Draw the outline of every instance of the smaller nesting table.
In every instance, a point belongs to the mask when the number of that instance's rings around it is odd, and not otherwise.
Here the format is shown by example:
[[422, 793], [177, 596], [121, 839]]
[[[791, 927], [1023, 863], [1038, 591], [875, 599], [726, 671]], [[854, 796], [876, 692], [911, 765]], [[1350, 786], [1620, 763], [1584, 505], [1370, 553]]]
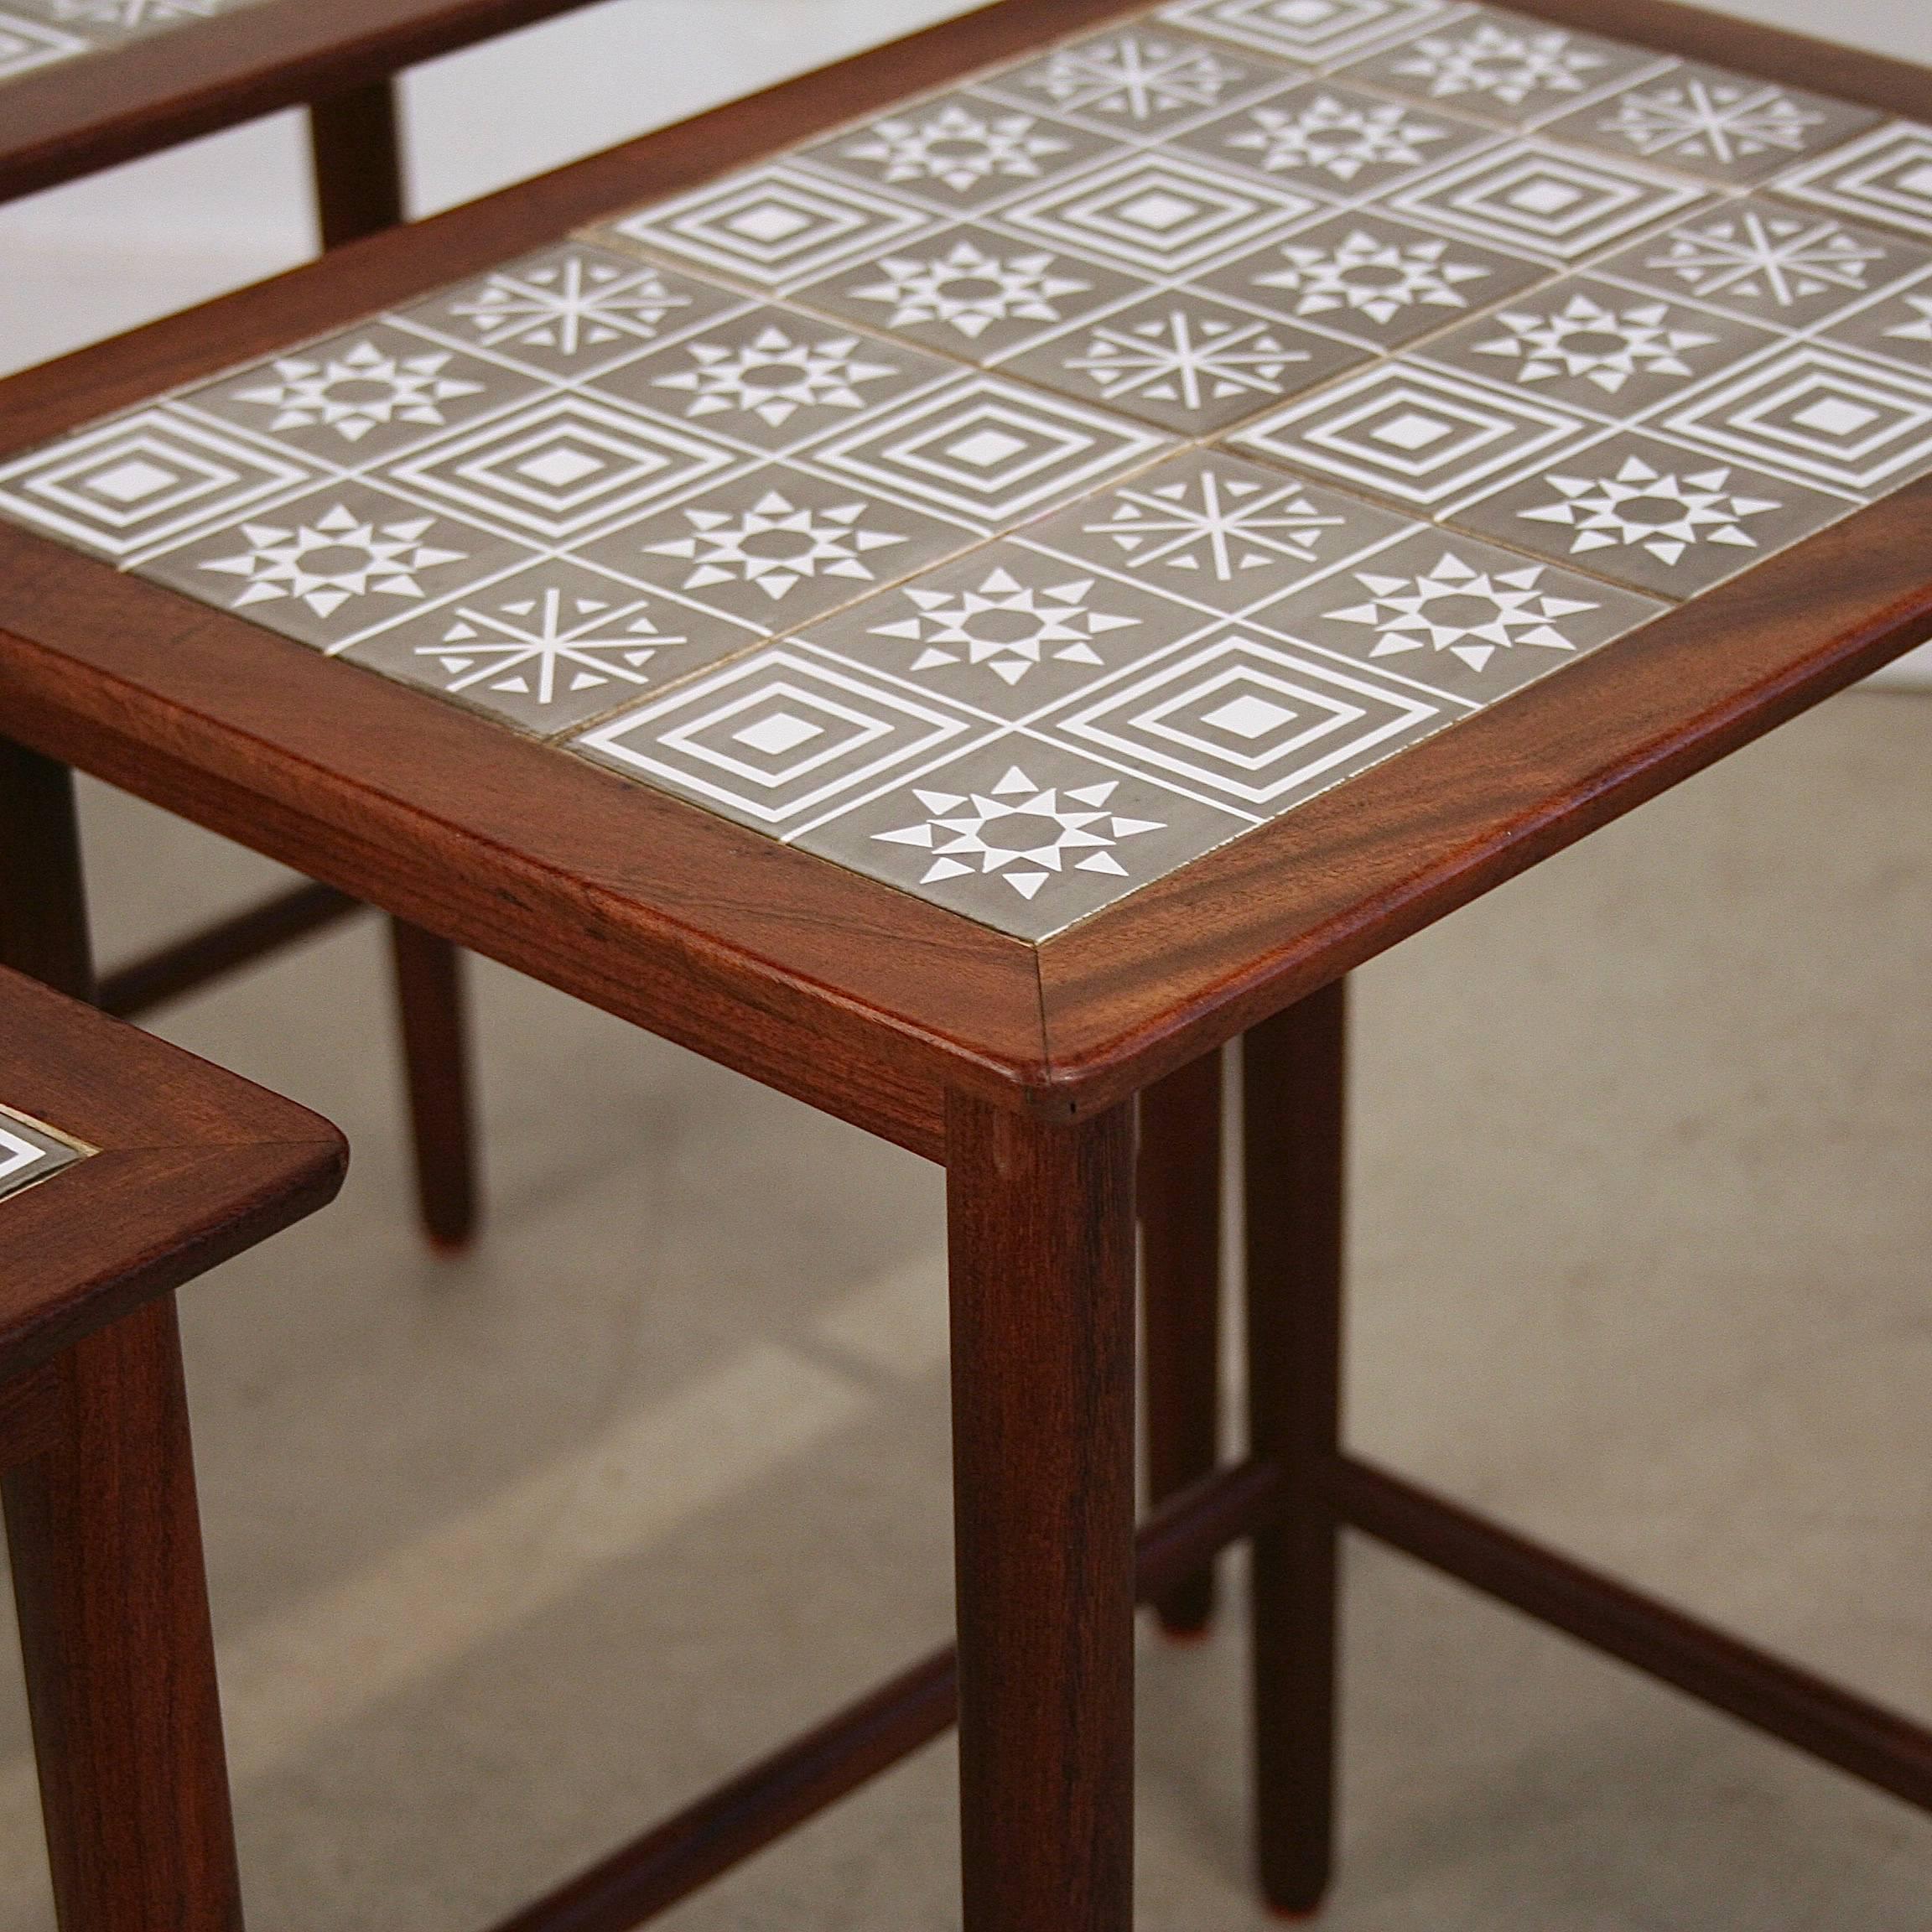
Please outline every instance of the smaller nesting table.
[[236, 1932], [241, 1906], [174, 1290], [332, 1200], [347, 1162], [343, 1139], [319, 1116], [8, 971], [0, 970], [0, 1479], [56, 1906], [62, 1932]]

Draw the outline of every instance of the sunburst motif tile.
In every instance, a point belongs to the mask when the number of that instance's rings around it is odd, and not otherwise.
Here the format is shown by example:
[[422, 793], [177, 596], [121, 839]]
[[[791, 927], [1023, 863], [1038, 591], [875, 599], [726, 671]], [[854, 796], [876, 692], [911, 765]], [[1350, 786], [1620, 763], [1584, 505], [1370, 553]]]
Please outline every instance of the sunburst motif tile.
[[[377, 678], [698, 806], [1025, 940], [1044, 939], [1737, 575], [1932, 469], [1932, 127], [1467, 0], [1175, 0], [891, 106], [336, 330], [130, 408], [0, 463], [0, 517], [341, 662], [328, 676]], [[0, 80], [127, 39], [257, 0], [0, 0]]]

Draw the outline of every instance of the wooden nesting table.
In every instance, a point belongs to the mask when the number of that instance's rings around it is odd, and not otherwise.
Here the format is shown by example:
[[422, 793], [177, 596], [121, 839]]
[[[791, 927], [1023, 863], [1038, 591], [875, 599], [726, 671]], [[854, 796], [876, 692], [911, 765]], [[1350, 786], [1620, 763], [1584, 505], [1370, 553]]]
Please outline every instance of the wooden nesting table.
[[[15, 851], [5, 891], [23, 947], [75, 903], [65, 766], [77, 766], [937, 1161], [948, 1169], [959, 1643], [510, 1921], [517, 1932], [614, 1932], [647, 1919], [959, 1717], [969, 1932], [1124, 1932], [1130, 1922], [1133, 1601], [1198, 1622], [1203, 1566], [1230, 1540], [1253, 1542], [1259, 1867], [1270, 1903], [1311, 1910], [1328, 1884], [1333, 1816], [1335, 1539], [1351, 1523], [1903, 1797], [1932, 1805], [1928, 1734], [1345, 1453], [1338, 1416], [1345, 973], [1932, 634], [1932, 75], [1648, 0], [1547, 0], [1510, 15], [1437, 0], [1011, 0], [8, 383], [0, 392], [0, 714]], [[1249, 1401], [1244, 1457], [1203, 1469], [1212, 1443], [1214, 1055], [1244, 1036]], [[1160, 1090], [1138, 1173], [1150, 1266], [1157, 1514], [1134, 1526], [1135, 1101]]]

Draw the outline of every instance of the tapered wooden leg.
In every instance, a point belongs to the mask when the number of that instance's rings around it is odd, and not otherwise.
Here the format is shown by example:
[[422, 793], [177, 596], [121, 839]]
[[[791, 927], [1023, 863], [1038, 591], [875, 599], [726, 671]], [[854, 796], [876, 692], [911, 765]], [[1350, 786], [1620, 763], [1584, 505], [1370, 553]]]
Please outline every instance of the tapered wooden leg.
[[1130, 1932], [1132, 1914], [1134, 1519], [1133, 1114], [1127, 1105], [1080, 1125], [1051, 1125], [959, 1095], [949, 1103], [948, 1139], [964, 1912], [965, 1932]]
[[1332, 1877], [1335, 1814], [1338, 1525], [1331, 1481], [1340, 1434], [1346, 984], [1340, 981], [1254, 1030], [1245, 1041], [1244, 1069], [1250, 1443], [1254, 1456], [1275, 1461], [1285, 1474], [1280, 1514], [1253, 1544], [1253, 1602], [1258, 1862], [1265, 1898], [1279, 1912], [1301, 1915], [1319, 1908]]
[[476, 1225], [478, 1192], [460, 953], [449, 942], [400, 920], [391, 920], [390, 931], [405, 1072], [411, 1111], [420, 1218], [432, 1244], [443, 1250], [460, 1250], [472, 1239]]
[[[1138, 1178], [1144, 1302], [1143, 1379], [1150, 1499], [1156, 1506], [1213, 1472], [1219, 1450], [1221, 1301], [1221, 1062], [1214, 1052], [1145, 1090], [1141, 1096]], [[1161, 1624], [1171, 1636], [1194, 1636], [1206, 1630], [1213, 1612], [1215, 1581], [1212, 1566], [1187, 1579], [1156, 1606]]]
[[405, 215], [399, 122], [393, 82], [387, 78], [309, 104], [311, 153], [321, 242], [325, 251], [399, 223]]

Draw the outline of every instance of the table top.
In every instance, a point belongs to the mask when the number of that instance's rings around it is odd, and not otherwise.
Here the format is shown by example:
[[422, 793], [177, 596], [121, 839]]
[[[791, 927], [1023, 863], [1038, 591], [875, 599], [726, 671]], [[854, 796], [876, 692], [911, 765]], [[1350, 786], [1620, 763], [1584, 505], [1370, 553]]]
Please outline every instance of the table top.
[[325, 1204], [339, 1190], [347, 1149], [333, 1126], [310, 1111], [13, 973], [0, 969], [0, 1379], [10, 1379], [152, 1296], [174, 1289]]
[[[939, 1088], [984, 1083], [1053, 1110], [1103, 1104], [1679, 777], [1932, 629], [1932, 76], [1666, 7], [1543, 4], [1544, 18], [1436, 0], [1182, 0], [1154, 12], [1016, 0], [771, 95], [205, 312], [199, 343], [167, 328], [13, 389], [43, 428], [120, 408], [0, 466], [0, 512], [70, 552], [17, 538], [0, 623], [170, 707], [262, 747], [306, 826], [280, 849], [359, 891], [382, 867], [339, 849], [350, 821], [377, 812], [413, 854], [381, 883], [435, 906], [433, 923], [930, 1152]], [[86, 737], [143, 789], [267, 787], [262, 753], [180, 753], [205, 782], [158, 776], [155, 735], [104, 752], [98, 691]], [[541, 926], [581, 917], [587, 891], [623, 900], [632, 962]], [[833, 1039], [867, 1069], [855, 1100], [821, 1058]], [[640, 178], [674, 188], [628, 210]]]

